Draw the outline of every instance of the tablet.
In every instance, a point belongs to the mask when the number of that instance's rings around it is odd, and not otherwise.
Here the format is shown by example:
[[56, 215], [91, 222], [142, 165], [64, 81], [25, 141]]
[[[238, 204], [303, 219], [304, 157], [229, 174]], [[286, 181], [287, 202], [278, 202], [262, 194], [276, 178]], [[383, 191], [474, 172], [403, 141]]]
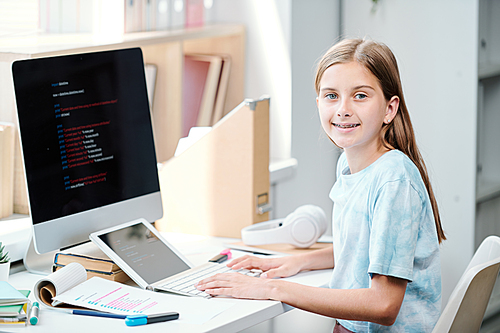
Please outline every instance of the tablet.
[[177, 249], [167, 242], [155, 228], [150, 223], [143, 219], [139, 219], [96, 232], [90, 234], [90, 239], [133, 280], [140, 286], [145, 289], [158, 282], [194, 267]]

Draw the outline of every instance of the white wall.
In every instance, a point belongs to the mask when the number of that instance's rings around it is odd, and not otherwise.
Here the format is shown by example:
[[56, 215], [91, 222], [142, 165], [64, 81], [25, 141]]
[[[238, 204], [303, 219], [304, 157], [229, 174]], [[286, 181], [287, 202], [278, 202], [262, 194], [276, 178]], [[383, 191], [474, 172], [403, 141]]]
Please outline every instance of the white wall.
[[371, 0], [348, 0], [342, 2], [342, 18], [345, 36], [356, 37], [366, 36], [386, 43], [393, 51], [398, 59], [406, 99], [416, 133], [418, 143], [427, 165], [439, 205], [447, 240], [442, 247], [443, 303], [445, 302], [468, 263], [474, 251], [475, 189], [477, 70], [477, 0], [419, 0], [381, 0], [373, 12]]
[[273, 187], [273, 217], [284, 217], [300, 205], [308, 203], [319, 205], [330, 215], [332, 205], [328, 195], [330, 189], [333, 184], [337, 151], [322, 132], [317, 114], [313, 82], [316, 61], [336, 39], [339, 34], [339, 1], [323, 0], [310, 1], [292, 0], [216, 0], [212, 13], [213, 22], [236, 22], [245, 24], [247, 29], [245, 92], [246, 97], [256, 98], [264, 94], [271, 95], [270, 136], [270, 153], [273, 160], [286, 159], [292, 157], [298, 159], [298, 166], [294, 173], [294, 177]]
[[[270, 141], [271, 147], [271, 158], [276, 159], [297, 158], [298, 165], [292, 178], [277, 184], [273, 189], [273, 217], [283, 217], [302, 204], [311, 203], [321, 206], [331, 216], [332, 203], [327, 196], [334, 180], [337, 151], [322, 132], [317, 112], [313, 82], [316, 61], [333, 43], [339, 34], [339, 0], [323, 0], [308, 1], [300, 0], [217, 0], [213, 11], [215, 22], [243, 22], [247, 27], [245, 96], [255, 98], [268, 93], [271, 97]], [[333, 319], [311, 314], [300, 310], [292, 310], [291, 312], [250, 328], [246, 332], [272, 333], [298, 331], [331, 332], [334, 323]]]
[[[306, 1], [296, 0], [292, 2], [291, 47], [292, 95], [292, 156], [298, 160], [298, 164], [294, 177], [277, 185], [275, 196], [277, 216], [284, 216], [302, 204], [314, 204], [323, 208], [331, 221], [332, 203], [328, 196], [335, 179], [336, 163], [339, 151], [329, 140], [321, 128], [316, 102], [316, 94], [314, 88], [314, 79], [317, 62], [330, 46], [334, 44], [339, 35], [339, 1], [325, 0]], [[331, 234], [331, 224], [327, 232]]]
[[290, 55], [290, 0], [216, 0], [211, 14], [213, 22], [222, 23], [238, 23], [246, 25], [246, 51], [245, 98], [258, 98], [264, 95], [271, 96], [270, 113], [270, 156], [275, 159], [285, 159], [290, 157], [291, 117], [290, 113], [291, 103], [291, 78]]

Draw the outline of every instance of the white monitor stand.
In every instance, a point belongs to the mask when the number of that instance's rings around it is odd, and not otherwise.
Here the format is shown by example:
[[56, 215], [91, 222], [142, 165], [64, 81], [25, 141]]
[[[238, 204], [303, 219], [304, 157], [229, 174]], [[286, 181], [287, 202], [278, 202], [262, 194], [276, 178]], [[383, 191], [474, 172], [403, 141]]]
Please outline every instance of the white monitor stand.
[[53, 264], [54, 256], [57, 251], [54, 251], [42, 254], [37, 253], [34, 246], [33, 236], [33, 232], [31, 231], [30, 239], [29, 244], [26, 250], [23, 261], [24, 261], [24, 265], [29, 272], [37, 274], [42, 274], [47, 275], [51, 273]]
[[[28, 246], [24, 255], [23, 262], [26, 269], [30, 272], [36, 274], [40, 274], [47, 275], [52, 273], [52, 267], [54, 263], [54, 258], [56, 253], [63, 251], [60, 249], [49, 252], [42, 254], [37, 253], [35, 249], [33, 238], [33, 233], [31, 232], [30, 238]], [[73, 246], [77, 246], [81, 244], [77, 244]]]

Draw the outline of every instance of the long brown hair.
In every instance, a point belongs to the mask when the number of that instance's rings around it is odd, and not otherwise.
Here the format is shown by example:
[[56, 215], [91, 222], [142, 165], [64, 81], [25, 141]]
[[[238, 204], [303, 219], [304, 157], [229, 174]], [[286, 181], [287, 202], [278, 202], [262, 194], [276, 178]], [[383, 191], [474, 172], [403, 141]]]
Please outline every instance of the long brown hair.
[[380, 133], [383, 146], [389, 149], [399, 149], [411, 159], [418, 169], [428, 192], [434, 216], [439, 243], [446, 239], [442, 226], [437, 203], [429, 178], [426, 166], [417, 146], [413, 128], [403, 94], [397, 62], [393, 53], [386, 45], [374, 41], [362, 39], [345, 39], [332, 46], [321, 59], [318, 65], [315, 80], [315, 89], [319, 96], [320, 82], [325, 70], [333, 65], [355, 61], [367, 68], [379, 81], [386, 100], [388, 101], [394, 96], [399, 96], [399, 107], [395, 117], [388, 125], [384, 123]]

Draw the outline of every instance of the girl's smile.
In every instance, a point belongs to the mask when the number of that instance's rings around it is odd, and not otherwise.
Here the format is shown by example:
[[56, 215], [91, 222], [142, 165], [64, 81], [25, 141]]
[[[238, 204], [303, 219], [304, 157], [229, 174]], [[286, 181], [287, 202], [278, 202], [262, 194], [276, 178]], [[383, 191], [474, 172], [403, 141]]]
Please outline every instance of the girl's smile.
[[334, 123], [332, 124], [340, 130], [344, 130], [344, 132], [346, 132], [350, 129], [352, 129], [361, 125], [357, 123]]

